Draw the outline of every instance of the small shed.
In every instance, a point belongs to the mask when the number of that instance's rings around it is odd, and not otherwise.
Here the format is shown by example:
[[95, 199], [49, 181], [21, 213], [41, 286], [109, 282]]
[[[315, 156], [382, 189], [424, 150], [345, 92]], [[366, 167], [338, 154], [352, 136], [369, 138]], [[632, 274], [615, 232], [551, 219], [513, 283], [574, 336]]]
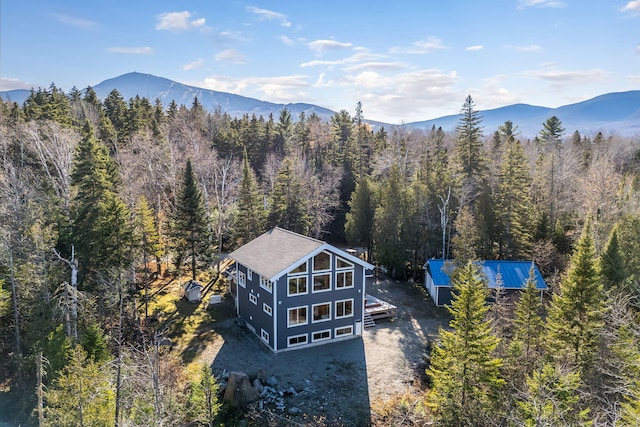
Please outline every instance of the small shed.
[[201, 298], [202, 285], [197, 281], [191, 280], [184, 284], [184, 296], [188, 302], [195, 303], [200, 302]]

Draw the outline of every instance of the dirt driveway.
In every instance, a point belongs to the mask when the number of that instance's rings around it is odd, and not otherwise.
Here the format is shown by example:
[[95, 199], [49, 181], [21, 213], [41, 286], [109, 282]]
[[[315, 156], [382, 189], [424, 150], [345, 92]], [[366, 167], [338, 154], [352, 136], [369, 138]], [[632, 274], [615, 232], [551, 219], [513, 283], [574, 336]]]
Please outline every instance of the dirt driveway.
[[365, 329], [363, 337], [325, 345], [277, 354], [273, 353], [245, 328], [238, 325], [233, 317], [215, 323], [214, 330], [223, 339], [217, 339], [205, 351], [207, 359], [212, 360], [213, 373], [218, 376], [224, 371], [243, 371], [253, 378], [260, 369], [267, 376], [275, 376], [278, 381], [278, 387], [294, 388], [297, 394], [285, 396], [286, 408], [296, 407], [302, 411], [301, 415], [292, 417], [271, 407], [272, 413], [284, 415], [279, 420], [279, 425], [287, 425], [285, 418], [292, 418], [291, 426], [304, 420], [323, 419], [326, 425], [367, 426], [371, 424], [371, 406], [373, 402], [386, 400], [390, 394], [405, 391], [424, 378], [424, 357], [427, 344], [436, 338], [439, 327], [448, 325], [449, 317], [445, 310], [436, 308], [421, 285], [385, 279], [377, 282], [371, 279], [367, 286], [367, 293], [398, 306], [398, 316], [394, 320], [378, 320], [375, 327]]

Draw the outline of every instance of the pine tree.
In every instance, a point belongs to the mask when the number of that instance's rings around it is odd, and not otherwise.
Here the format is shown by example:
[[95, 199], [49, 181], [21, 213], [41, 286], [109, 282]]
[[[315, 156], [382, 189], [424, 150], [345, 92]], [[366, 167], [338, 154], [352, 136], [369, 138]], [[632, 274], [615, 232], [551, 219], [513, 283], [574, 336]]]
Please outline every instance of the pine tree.
[[376, 205], [375, 194], [370, 185], [368, 177], [365, 176], [361, 179], [352, 195], [349, 205], [350, 210], [346, 217], [346, 233], [348, 240], [351, 244], [363, 246], [367, 248], [367, 259], [370, 263], [373, 252], [374, 224]]
[[242, 175], [238, 193], [237, 212], [235, 217], [234, 230], [234, 241], [237, 247], [247, 243], [257, 237], [264, 232], [266, 215], [263, 198], [257, 186], [256, 179], [249, 163], [246, 148], [243, 160]]
[[199, 264], [209, 259], [210, 241], [210, 232], [206, 215], [203, 197], [191, 164], [191, 160], [187, 160], [181, 184], [177, 195], [173, 214], [172, 229], [173, 244], [176, 255], [176, 265], [179, 269], [184, 262], [190, 262], [190, 267], [192, 279], [196, 280]]
[[199, 421], [200, 424], [213, 427], [216, 417], [220, 410], [222, 405], [218, 401], [218, 397], [219, 385], [212, 373], [210, 367], [205, 364], [201, 368], [198, 379], [191, 383], [191, 387], [188, 405], [191, 419]]
[[[539, 288], [537, 290], [534, 266], [532, 264], [527, 281], [515, 309], [514, 332], [514, 339], [512, 345], [512, 349], [516, 345], [521, 349], [525, 373], [530, 374], [534, 362], [540, 353], [542, 335], [544, 328], [542, 317], [543, 308]], [[518, 369], [522, 369], [521, 364]]]
[[561, 281], [559, 292], [553, 295], [549, 310], [547, 325], [547, 343], [550, 355], [558, 359], [563, 359], [580, 366], [588, 365], [598, 344], [599, 333], [602, 326], [602, 318], [604, 306], [604, 297], [602, 280], [595, 255], [595, 248], [591, 228], [591, 220], [588, 219], [570, 261], [570, 266], [566, 274]]
[[466, 99], [461, 109], [459, 122], [456, 128], [457, 136], [455, 151], [455, 156], [460, 183], [464, 196], [462, 202], [463, 205], [469, 203], [473, 204], [474, 200], [478, 197], [485, 182], [487, 174], [487, 170], [486, 157], [483, 148], [482, 137], [481, 118], [470, 95]]
[[385, 181], [380, 184], [379, 197], [374, 220], [375, 228], [374, 236], [376, 261], [387, 267], [393, 277], [404, 277], [406, 248], [402, 238], [402, 231], [406, 202], [406, 191], [402, 182], [398, 166], [394, 164], [389, 171], [389, 175]]
[[431, 364], [427, 372], [433, 380], [431, 397], [438, 420], [443, 426], [477, 426], [488, 425], [497, 405], [497, 395], [504, 382], [498, 373], [502, 365], [502, 360], [493, 356], [500, 340], [491, 333], [491, 323], [486, 318], [487, 310], [486, 299], [488, 292], [485, 284], [472, 263], [468, 263], [455, 275], [454, 288], [455, 294], [451, 306], [447, 308], [453, 317], [450, 323], [451, 330], [441, 329], [439, 333], [440, 343], [432, 349]]
[[618, 240], [618, 226], [614, 226], [610, 234], [609, 239], [599, 260], [603, 280], [607, 289], [620, 286], [626, 278], [626, 273], [623, 259]]
[[467, 262], [477, 260], [478, 258], [480, 239], [479, 233], [475, 218], [470, 208], [465, 206], [458, 215], [454, 225], [457, 232], [452, 239], [452, 254], [457, 266], [464, 266]]
[[531, 180], [529, 172], [529, 165], [521, 143], [511, 135], [507, 140], [500, 166], [496, 210], [499, 227], [500, 259], [512, 259], [525, 258], [529, 253], [532, 237], [530, 233], [532, 204], [529, 195]]
[[309, 229], [308, 217], [303, 204], [303, 198], [301, 192], [301, 184], [294, 173], [292, 160], [285, 157], [279, 169], [276, 177], [273, 191], [270, 198], [270, 208], [267, 220], [267, 227], [268, 229], [278, 226], [297, 233], [306, 234]]

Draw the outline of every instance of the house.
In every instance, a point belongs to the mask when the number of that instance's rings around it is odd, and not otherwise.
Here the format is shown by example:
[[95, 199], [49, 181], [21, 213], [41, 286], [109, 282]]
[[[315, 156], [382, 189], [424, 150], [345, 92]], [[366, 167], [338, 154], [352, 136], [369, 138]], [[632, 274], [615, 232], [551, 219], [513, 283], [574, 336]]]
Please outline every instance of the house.
[[[530, 261], [515, 261], [485, 260], [476, 262], [481, 273], [487, 282], [490, 289], [495, 289], [497, 285], [497, 278], [501, 276], [501, 286], [508, 293], [518, 290], [523, 290], [530, 275], [530, 270], [533, 264], [536, 286], [541, 293], [548, 289], [547, 285], [537, 267]], [[453, 286], [450, 281], [448, 270], [451, 264], [451, 260], [431, 259], [425, 263], [423, 267], [425, 271], [425, 286], [436, 306], [440, 306], [449, 305], [452, 300]]]
[[228, 255], [235, 261], [236, 301], [237, 314], [251, 331], [257, 335], [274, 352], [305, 347], [360, 336], [363, 330], [365, 287], [365, 272], [374, 266], [327, 243], [276, 227]]
[[202, 286], [199, 282], [194, 280], [190, 280], [183, 285], [183, 290], [184, 296], [188, 302], [193, 303], [199, 302], [201, 300], [201, 296]]

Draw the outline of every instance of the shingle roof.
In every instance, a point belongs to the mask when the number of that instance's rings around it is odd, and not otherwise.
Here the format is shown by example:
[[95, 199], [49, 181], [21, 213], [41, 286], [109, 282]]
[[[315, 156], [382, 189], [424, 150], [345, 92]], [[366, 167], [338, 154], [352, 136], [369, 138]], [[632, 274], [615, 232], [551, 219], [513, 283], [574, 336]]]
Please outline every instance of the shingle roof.
[[265, 277], [271, 279], [292, 265], [326, 244], [324, 242], [277, 227], [275, 227], [231, 253], [229, 257]]
[[[501, 274], [504, 289], [520, 289], [524, 287], [529, 276], [529, 272], [532, 265], [532, 261], [513, 261], [485, 260], [476, 262], [480, 267], [481, 272], [487, 280], [489, 288], [496, 288], [496, 275]], [[425, 269], [428, 266], [431, 276], [436, 286], [451, 286], [449, 276], [445, 270], [448, 268], [444, 265], [452, 260], [432, 259], [425, 264]], [[536, 281], [536, 287], [541, 290], [549, 289], [537, 267], [534, 264], [534, 273]]]

